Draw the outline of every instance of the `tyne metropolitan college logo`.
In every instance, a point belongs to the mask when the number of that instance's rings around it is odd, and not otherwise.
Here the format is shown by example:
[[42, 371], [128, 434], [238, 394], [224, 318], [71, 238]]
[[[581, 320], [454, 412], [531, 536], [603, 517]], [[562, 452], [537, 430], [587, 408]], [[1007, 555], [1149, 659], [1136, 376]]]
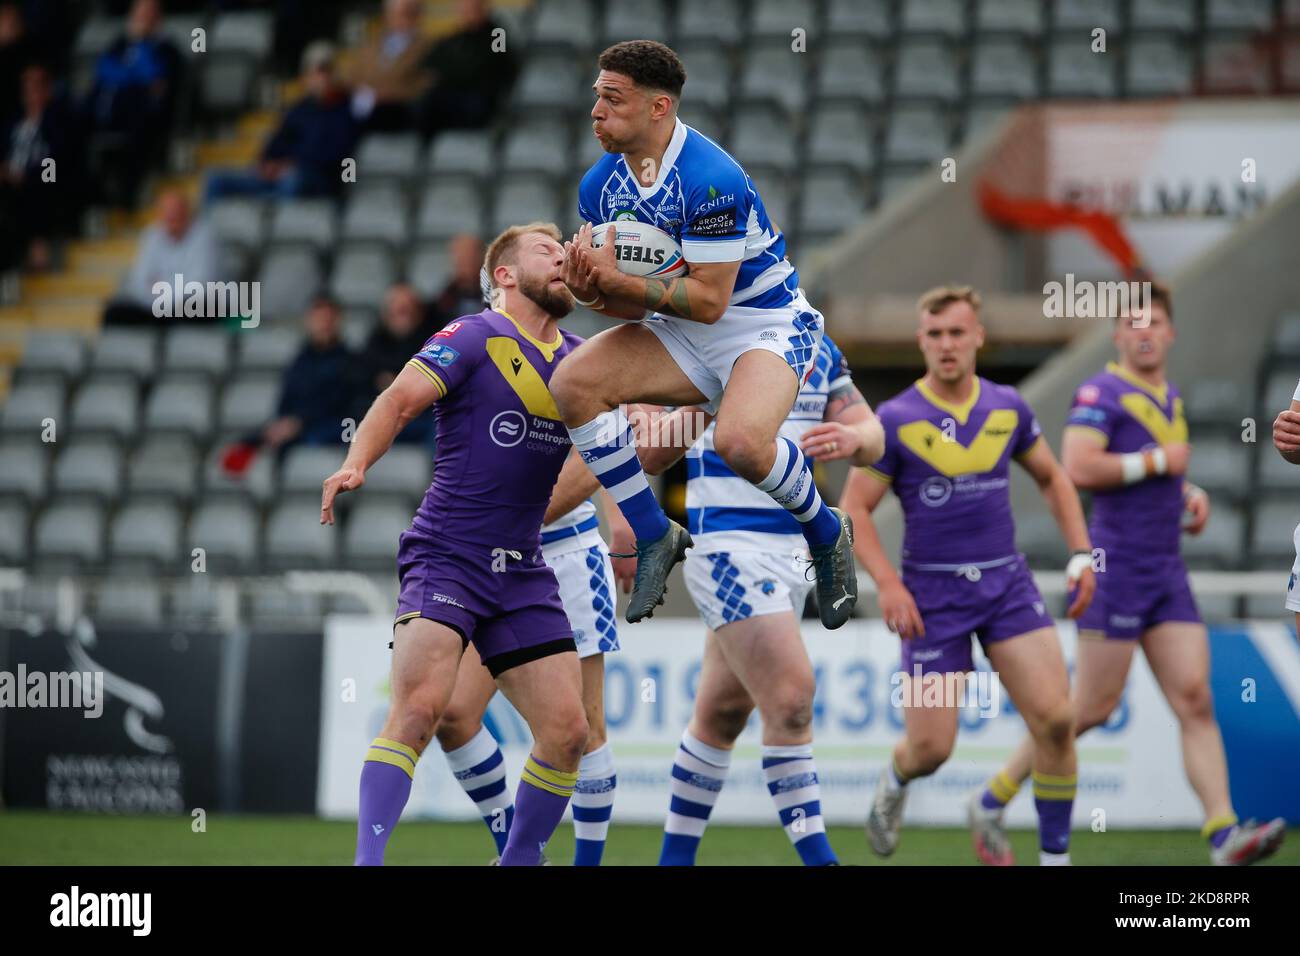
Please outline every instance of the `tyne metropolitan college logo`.
[[527, 434], [528, 426], [527, 420], [523, 413], [516, 410], [505, 410], [497, 414], [492, 420], [489, 427], [489, 433], [493, 442], [499, 446], [505, 448], [513, 447], [519, 444]]
[[952, 483], [949, 479], [941, 476], [932, 476], [923, 482], [918, 492], [921, 502], [930, 507], [939, 507], [946, 503], [951, 496], [953, 488]]

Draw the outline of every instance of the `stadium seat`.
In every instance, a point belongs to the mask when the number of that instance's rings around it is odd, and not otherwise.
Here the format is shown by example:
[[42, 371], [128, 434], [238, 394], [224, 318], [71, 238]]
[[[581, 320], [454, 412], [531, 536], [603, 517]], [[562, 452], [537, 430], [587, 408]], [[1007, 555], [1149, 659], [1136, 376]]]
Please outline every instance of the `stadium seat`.
[[1240, 430], [1242, 420], [1251, 414], [1251, 404], [1238, 383], [1231, 380], [1208, 378], [1198, 378], [1189, 383], [1184, 395], [1184, 409], [1193, 442], [1199, 443], [1202, 428], [1223, 427]]
[[17, 384], [0, 407], [0, 426], [6, 433], [23, 432], [38, 432], [44, 430], [48, 421], [55, 425], [55, 439], [59, 437], [59, 429], [66, 405], [66, 398], [64, 386], [57, 381], [41, 380]]
[[[20, 503], [0, 501], [0, 565], [25, 565], [30, 557], [29, 535], [31, 522], [31, 515], [28, 509]], [[3, 475], [4, 463], [0, 460], [0, 476]]]
[[175, 327], [166, 331], [162, 340], [163, 354], [161, 371], [165, 373], [202, 373], [214, 379], [219, 379], [225, 376], [230, 369], [231, 333], [219, 328], [197, 328]]
[[127, 463], [127, 492], [134, 496], [158, 496], [187, 502], [198, 495], [198, 470], [199, 460], [194, 438], [187, 434], [175, 434], [161, 435], [151, 434], [139, 445], [130, 451]]
[[493, 141], [491, 132], [476, 130], [450, 130], [441, 133], [435, 138], [427, 154], [426, 173], [440, 177], [449, 174], [464, 174], [479, 177], [485, 176], [492, 167], [493, 155]]
[[408, 180], [418, 173], [420, 158], [420, 141], [415, 133], [375, 133], [364, 137], [356, 154], [357, 166], [357, 184], [371, 185], [375, 180], [396, 179], [402, 181]]
[[338, 537], [337, 525], [324, 525], [319, 522], [320, 506], [319, 486], [315, 495], [278, 499], [269, 514], [264, 531], [263, 558], [269, 568], [281, 570], [327, 568], [336, 566]]
[[601, 44], [605, 47], [621, 41], [637, 39], [651, 39], [667, 43], [670, 38], [670, 18], [662, 0], [604, 0], [605, 19]]
[[512, 128], [506, 136], [502, 148], [499, 169], [508, 176], [537, 172], [550, 173], [567, 168], [571, 151], [567, 135], [567, 125], [553, 123], [530, 123]]
[[1282, 314], [1273, 328], [1271, 340], [1270, 356], [1276, 360], [1281, 360], [1291, 362], [1300, 359], [1300, 313], [1293, 313]]
[[410, 527], [412, 513], [410, 509], [399, 504], [362, 500], [348, 515], [343, 536], [343, 564], [352, 570], [391, 570], [394, 566], [398, 537]]
[[811, 165], [841, 165], [864, 174], [875, 164], [876, 156], [874, 131], [869, 127], [866, 111], [852, 106], [840, 105], [821, 108], [815, 113], [812, 119], [807, 141], [807, 162]]
[[74, 56], [94, 59], [106, 51], [111, 44], [124, 30], [126, 25], [125, 18], [120, 17], [92, 16], [87, 18], [77, 33], [73, 49]]
[[1273, 372], [1266, 381], [1263, 396], [1263, 406], [1259, 411], [1258, 422], [1262, 429], [1267, 430], [1280, 411], [1289, 408], [1297, 388], [1297, 374], [1294, 368]]
[[1211, 517], [1200, 535], [1182, 535], [1181, 540], [1184, 559], [1190, 567], [1206, 568], [1235, 569], [1240, 566], [1243, 554], [1244, 520], [1242, 510], [1224, 501], [1213, 502]]
[[816, 98], [818, 102], [841, 99], [877, 104], [883, 102], [886, 96], [884, 78], [885, 70], [884, 59], [875, 49], [866, 44], [836, 41], [828, 44], [816, 63], [817, 73], [815, 81]]
[[1236, 499], [1246, 497], [1249, 490], [1244, 478], [1249, 474], [1250, 456], [1246, 446], [1239, 439], [1227, 438], [1195, 439], [1188, 471], [1188, 478], [1211, 493], [1212, 497], [1224, 496]]
[[185, 553], [190, 556], [195, 548], [202, 548], [204, 560], [208, 572], [247, 572], [256, 568], [258, 556], [257, 511], [251, 503], [243, 501], [205, 501], [191, 514], [185, 537]]
[[271, 12], [255, 11], [238, 11], [219, 14], [213, 23], [209, 48], [214, 52], [226, 53], [235, 52], [247, 54], [260, 60], [265, 59], [270, 52], [273, 39], [273, 20]]
[[44, 511], [36, 520], [33, 537], [33, 553], [35, 560], [43, 562], [71, 562], [84, 565], [101, 563], [104, 556], [104, 534], [105, 518], [103, 509], [96, 503], [81, 501], [56, 503]]
[[885, 141], [885, 161], [892, 163], [921, 163], [934, 162], [947, 155], [950, 144], [948, 123], [943, 112], [936, 107], [910, 106], [893, 110]]
[[281, 200], [273, 209], [269, 239], [274, 243], [307, 243], [323, 250], [333, 245], [337, 236], [335, 207], [332, 201], [324, 199]]
[[442, 177], [434, 184], [426, 188], [421, 200], [416, 229], [417, 237], [445, 239], [464, 232], [483, 235], [485, 226], [485, 217], [482, 198], [475, 181], [461, 177]]
[[80, 375], [86, 364], [86, 349], [83, 337], [79, 333], [62, 331], [45, 331], [34, 329], [28, 333], [24, 342], [19, 371], [24, 375], [35, 373], [60, 375], [66, 380]]
[[1272, 0], [1206, 0], [1205, 11], [1205, 29], [1209, 31], [1238, 30], [1267, 30], [1272, 24]]
[[[337, 470], [342, 461], [345, 450], [339, 446], [316, 446], [296, 445], [288, 450], [282, 462], [279, 483], [279, 494], [285, 496], [314, 493], [319, 494], [323, 480]], [[368, 473], [366, 487], [370, 485]]]
[[360, 351], [364, 346], [376, 322], [376, 312], [371, 309], [354, 307], [343, 311], [342, 315], [340, 335], [346, 346], [354, 351]]
[[280, 385], [279, 377], [255, 373], [230, 379], [223, 390], [219, 404], [218, 421], [221, 429], [228, 432], [245, 432], [259, 429], [273, 418], [279, 397]]
[[222, 468], [221, 461], [227, 447], [225, 441], [218, 441], [210, 450], [204, 462], [202, 475], [204, 499], [214, 496], [244, 498], [261, 503], [269, 500], [275, 491], [276, 455], [274, 451], [262, 451], [257, 454], [248, 468], [242, 475], [232, 476]]
[[253, 106], [258, 68], [252, 57], [244, 54], [223, 54], [214, 52], [207, 55], [202, 62], [199, 75], [199, 103], [205, 112], [223, 117], [243, 112]]
[[1293, 495], [1283, 498], [1266, 499], [1255, 506], [1251, 539], [1251, 553], [1253, 561], [1271, 564], [1280, 568], [1290, 566], [1294, 560], [1296, 552], [1293, 538], [1295, 526], [1300, 522], [1300, 507]]
[[805, 177], [802, 189], [802, 199], [799, 220], [799, 230], [807, 238], [810, 234], [823, 236], [843, 230], [860, 217], [865, 205], [865, 195], [858, 178], [845, 171], [814, 171]]
[[567, 111], [572, 109], [577, 102], [585, 102], [590, 96], [581, 101], [577, 99], [582, 91], [582, 81], [585, 75], [584, 63], [570, 54], [530, 57], [524, 65], [519, 78], [513, 89], [512, 104], [515, 112], [534, 114], [539, 111]]
[[973, 45], [970, 90], [972, 96], [1001, 97], [1020, 99], [1036, 97], [1039, 93], [1038, 66], [1034, 49], [1023, 41], [1009, 38], [980, 39]]
[[767, 166], [791, 172], [795, 166], [795, 149], [796, 139], [793, 128], [780, 112], [770, 107], [760, 106], [749, 106], [737, 110], [733, 117], [730, 139], [731, 153], [745, 157], [746, 168]]
[[451, 267], [450, 256], [447, 246], [442, 243], [424, 243], [416, 248], [408, 257], [406, 268], [406, 281], [413, 286], [421, 298], [427, 300], [435, 298], [443, 291], [451, 277]]
[[936, 33], [951, 37], [960, 37], [966, 32], [966, 0], [909, 0], [901, 5], [900, 32], [907, 34]]
[[409, 240], [410, 230], [410, 201], [396, 188], [381, 187], [368, 189], [351, 196], [341, 221], [340, 237], [343, 244], [354, 243], [384, 243], [393, 255], [403, 249]]
[[[367, 471], [362, 497], [367, 498], [380, 494], [391, 494], [417, 499], [423, 496], [432, 481], [433, 467], [428, 451], [423, 447], [411, 445], [395, 445]], [[317, 489], [325, 475], [317, 476]]]
[[239, 372], [270, 370], [281, 370], [292, 361], [302, 344], [302, 335], [297, 329], [263, 324], [253, 329], [242, 329], [235, 336], [236, 366]]
[[801, 110], [805, 101], [807, 89], [807, 74], [809, 57], [805, 53], [792, 51], [788, 38], [784, 41], [772, 41], [753, 46], [748, 49], [739, 78], [738, 95], [741, 100], [751, 103], [775, 103], [792, 114]]
[[[1257, 488], [1266, 491], [1294, 490], [1300, 481], [1300, 467], [1285, 460], [1271, 442], [1271, 419], [1267, 422], [1261, 423], [1255, 446], [1259, 462], [1259, 470], [1257, 474]], [[1193, 459], [1197, 455], [1194, 450]]]
[[384, 247], [370, 245], [362, 247], [347, 247], [337, 257], [330, 277], [330, 292], [344, 307], [369, 306], [381, 301], [386, 292], [396, 280], [396, 271], [392, 256]]
[[1185, 34], [1193, 33], [1196, 28], [1196, 5], [1182, 0], [1130, 0], [1130, 27], [1136, 31], [1146, 30]]
[[[744, 20], [738, 0], [711, 0], [707, 3], [679, 3], [675, 33], [680, 41], [708, 39], [712, 43], [728, 46], [733, 45], [740, 39]], [[688, 72], [687, 88], [690, 89], [692, 62], [682, 57]], [[722, 52], [715, 48], [714, 56], [718, 56]]]
[[829, 0], [826, 11], [826, 33], [828, 37], [850, 38], [867, 37], [878, 40], [891, 38], [894, 29], [891, 0]]
[[1050, 97], [1091, 97], [1114, 98], [1118, 92], [1114, 57], [1092, 53], [1089, 37], [1085, 31], [1076, 34], [1054, 37], [1047, 53], [1047, 92]]
[[1136, 39], [1129, 45], [1126, 59], [1125, 86], [1128, 94], [1134, 96], [1173, 96], [1190, 94], [1193, 88], [1193, 64], [1191, 52], [1187, 42], [1171, 37]]
[[1212, 94], [1262, 94], [1270, 91], [1272, 83], [1268, 59], [1257, 50], [1248, 39], [1238, 37], [1228, 38], [1207, 37], [1202, 45], [1200, 79], [1200, 87], [1204, 92]]
[[125, 373], [146, 381], [156, 373], [158, 361], [157, 335], [151, 330], [108, 328], [102, 331], [93, 349], [90, 370], [95, 373]]
[[300, 247], [285, 247], [272, 250], [263, 258], [259, 272], [260, 292], [260, 306], [262, 318], [298, 320], [322, 286], [322, 270], [319, 258], [315, 251]]
[[162, 587], [154, 581], [143, 579], [121, 579], [107, 578], [95, 588], [91, 616], [96, 623], [119, 623], [136, 627], [156, 627], [164, 624]]
[[123, 485], [122, 455], [116, 443], [104, 438], [73, 438], [56, 457], [53, 470], [53, 489], [60, 495], [82, 495], [95, 497], [110, 502], [120, 496]]
[[1079, 36], [1086, 42], [1090, 41], [1091, 31], [1095, 28], [1103, 28], [1109, 32], [1119, 30], [1121, 25], [1119, 0], [1055, 0], [1053, 7], [1053, 21], [1055, 30], [1059, 33], [1067, 33]]
[[810, 41], [814, 38], [810, 35], [817, 22], [817, 12], [811, 0], [754, 0], [750, 5], [750, 37], [759, 40], [781, 40], [788, 53], [792, 42], [792, 31], [799, 29], [806, 31], [805, 39]]
[[553, 46], [579, 51], [588, 49], [595, 45], [597, 36], [595, 12], [590, 0], [552, 0], [536, 7], [529, 42], [532, 47]]
[[1000, 122], [1015, 108], [1015, 104], [1002, 100], [972, 101], [967, 108], [964, 121], [964, 135], [968, 138], [984, 129]]
[[220, 240], [238, 242], [243, 246], [254, 251], [261, 250], [266, 232], [266, 205], [262, 200], [246, 198], [225, 198], [213, 202], [207, 210], [207, 215], [214, 231]]
[[[712, 42], [702, 44], [697, 40], [685, 41], [676, 49], [687, 70], [687, 80], [683, 95], [683, 105], [698, 105], [720, 110], [728, 109], [732, 92], [732, 68], [729, 58], [722, 54]], [[589, 117], [583, 117], [590, 123]]]
[[962, 96], [958, 55], [945, 41], [927, 40], [905, 40], [900, 44], [895, 67], [895, 95], [900, 98], [929, 99], [951, 102]]
[[1041, 36], [1043, 29], [1044, 4], [1039, 0], [978, 0], [975, 27], [981, 33], [1010, 33], [1033, 37]]
[[491, 234], [495, 235], [512, 225], [535, 221], [566, 222], [573, 213], [566, 216], [561, 211], [573, 208], [561, 205], [554, 187], [543, 177], [534, 175], [526, 181], [508, 182], [496, 192], [496, 200], [491, 219]]
[[[727, 122], [723, 113], [710, 106], [692, 101], [678, 110], [678, 118], [686, 125], [691, 127], [716, 142], [721, 142], [726, 138]], [[589, 124], [583, 123], [579, 128], [586, 142], [580, 144], [578, 151], [583, 162], [578, 163], [584, 173], [604, 152], [599, 143], [591, 134]]]
[[795, 184], [786, 176], [759, 173], [752, 177], [762, 199], [770, 220], [774, 221], [781, 230], [794, 229], [797, 225], [794, 216], [794, 202]]
[[299, 621], [319, 619], [328, 596], [313, 592], [291, 591], [281, 587], [260, 587], [251, 591], [247, 596], [245, 611], [253, 627], [269, 630], [284, 630], [287, 624], [297, 625]]
[[22, 498], [29, 507], [42, 500], [47, 492], [51, 447], [56, 447], [32, 437], [10, 437], [0, 443], [0, 499]]
[[917, 185], [918, 178], [923, 175], [933, 175], [933, 167], [929, 165], [905, 165], [893, 165], [884, 170], [878, 178], [876, 184], [874, 201], [877, 206], [890, 202]]
[[126, 438], [138, 430], [140, 413], [139, 389], [134, 382], [115, 377], [107, 379], [97, 377], [86, 380], [78, 387], [70, 411], [70, 423], [72, 434], [78, 436], [96, 432], [111, 434], [119, 438]]
[[109, 526], [109, 555], [115, 566], [122, 562], [133, 564], [146, 563], [161, 571], [177, 572], [183, 569], [188, 570], [189, 562], [181, 563], [181, 515], [176, 505], [168, 501], [149, 498], [128, 502], [117, 511]]
[[214, 420], [214, 407], [213, 386], [206, 380], [189, 376], [165, 378], [154, 384], [145, 403], [144, 426], [150, 432], [166, 431], [192, 435], [201, 439], [210, 435]]

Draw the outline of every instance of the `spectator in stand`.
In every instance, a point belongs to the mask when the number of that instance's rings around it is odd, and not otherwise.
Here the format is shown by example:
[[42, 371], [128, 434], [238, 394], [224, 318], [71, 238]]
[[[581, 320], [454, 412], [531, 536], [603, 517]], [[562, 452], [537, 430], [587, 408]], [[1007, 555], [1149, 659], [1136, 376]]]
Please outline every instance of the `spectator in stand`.
[[428, 53], [425, 62], [433, 77], [432, 86], [418, 104], [420, 130], [428, 137], [444, 129], [459, 128], [481, 128], [489, 124], [516, 77], [518, 67], [513, 44], [502, 44], [500, 35], [492, 35], [501, 25], [489, 17], [489, 6], [486, 0], [462, 0], [460, 7], [460, 27], [456, 32], [437, 42]]
[[26, 33], [21, 10], [17, 2], [0, 3], [0, 121], [7, 122], [21, 110], [20, 79], [22, 70], [38, 57], [34, 44]]
[[182, 283], [221, 281], [220, 251], [212, 229], [204, 221], [195, 221], [188, 200], [180, 190], [172, 189], [163, 192], [157, 200], [156, 222], [145, 231], [134, 263], [116, 298], [106, 306], [104, 322], [111, 325], [152, 325], [162, 323], [216, 321], [220, 316], [180, 319], [154, 317], [155, 283], [164, 282], [171, 286], [179, 273]]
[[24, 261], [31, 271], [43, 271], [51, 266], [53, 241], [67, 235], [80, 213], [83, 179], [76, 164], [80, 154], [72, 112], [62, 100], [56, 99], [53, 78], [45, 65], [33, 64], [23, 69], [21, 76], [22, 111], [0, 133], [0, 269]]
[[305, 324], [306, 337], [302, 348], [283, 376], [281, 394], [275, 418], [262, 429], [259, 437], [264, 446], [283, 451], [293, 444], [328, 445], [343, 443], [344, 422], [354, 411], [354, 379], [351, 367], [355, 358], [340, 337], [341, 316], [337, 303], [324, 295], [314, 300], [308, 311]]
[[[411, 358], [438, 329], [425, 315], [415, 291], [408, 285], [400, 284], [391, 288], [386, 295], [384, 311], [379, 323], [371, 333], [356, 362], [362, 381], [358, 394], [358, 413], [354, 416], [358, 422], [378, 394], [388, 387]], [[395, 441], [406, 443], [432, 443], [434, 431], [434, 416], [431, 410], [427, 410], [407, 425]]]
[[443, 328], [447, 323], [461, 316], [476, 313], [485, 308], [480, 274], [484, 260], [484, 248], [480, 237], [470, 234], [459, 234], [450, 240], [449, 249], [452, 267], [452, 276], [443, 290], [432, 302], [431, 310], [436, 330]]
[[371, 131], [395, 131], [413, 129], [415, 122], [413, 104], [429, 85], [430, 77], [423, 62], [430, 47], [420, 27], [421, 7], [419, 0], [388, 0], [385, 4], [385, 23], [383, 32], [356, 52], [349, 74], [353, 115]]
[[103, 197], [112, 205], [133, 208], [141, 179], [148, 170], [161, 164], [166, 149], [176, 89], [181, 71], [180, 53], [161, 30], [162, 11], [158, 0], [133, 0], [125, 31], [96, 61], [93, 85], [86, 102], [87, 121], [93, 133], [93, 151], [99, 155], [98, 171]]
[[264, 148], [259, 164], [253, 170], [218, 170], [209, 175], [204, 202], [228, 196], [245, 195], [280, 198], [334, 196], [341, 185], [342, 159], [353, 155], [359, 129], [351, 113], [347, 91], [337, 81], [335, 69], [335, 48], [326, 41], [314, 41], [303, 53], [303, 72], [308, 94], [289, 110]]

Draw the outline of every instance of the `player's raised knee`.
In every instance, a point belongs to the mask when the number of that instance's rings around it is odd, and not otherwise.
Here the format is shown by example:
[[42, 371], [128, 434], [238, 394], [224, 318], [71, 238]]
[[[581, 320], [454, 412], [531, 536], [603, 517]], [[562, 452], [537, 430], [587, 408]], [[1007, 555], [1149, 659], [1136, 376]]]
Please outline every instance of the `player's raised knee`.
[[549, 390], [566, 422], [573, 424], [581, 424], [603, 411], [613, 407], [607, 400], [608, 377], [602, 374], [599, 363], [593, 361], [579, 349], [564, 358], [556, 368], [548, 384]]
[[773, 464], [774, 452], [770, 436], [761, 435], [758, 431], [719, 421], [715, 427], [714, 448], [726, 464], [741, 477], [751, 482], [761, 482], [767, 475]]

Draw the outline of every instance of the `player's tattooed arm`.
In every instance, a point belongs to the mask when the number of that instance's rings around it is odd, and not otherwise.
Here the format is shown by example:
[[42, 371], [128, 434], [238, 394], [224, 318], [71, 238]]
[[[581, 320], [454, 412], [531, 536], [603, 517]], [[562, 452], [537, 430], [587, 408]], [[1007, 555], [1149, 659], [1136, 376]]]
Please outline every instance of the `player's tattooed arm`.
[[693, 318], [689, 296], [685, 277], [677, 277], [668, 280], [645, 278], [644, 305], [653, 312], [668, 314], [687, 319]]
[[[709, 325], [721, 318], [731, 298], [740, 266], [740, 261], [726, 262], [688, 263], [688, 274], [670, 279], [662, 279], [629, 275], [618, 270], [611, 241], [600, 248], [582, 247], [580, 239], [579, 252], [581, 268], [600, 292], [607, 306], [616, 309], [632, 308], [639, 310], [646, 309]], [[617, 314], [606, 308], [606, 314]]]

